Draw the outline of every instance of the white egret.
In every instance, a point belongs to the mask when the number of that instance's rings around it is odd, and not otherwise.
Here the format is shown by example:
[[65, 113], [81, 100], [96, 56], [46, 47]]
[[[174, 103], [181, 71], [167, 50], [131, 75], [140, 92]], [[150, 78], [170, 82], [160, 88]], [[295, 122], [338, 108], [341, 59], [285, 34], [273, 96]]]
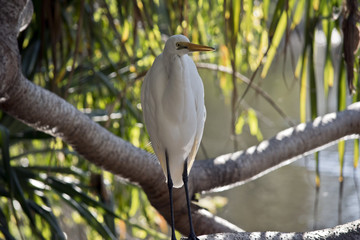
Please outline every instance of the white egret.
[[204, 91], [203, 84], [193, 61], [187, 54], [196, 51], [213, 51], [214, 48], [206, 46], [190, 43], [189, 39], [182, 35], [173, 35], [166, 42], [164, 50], [155, 60], [152, 66], [145, 77], [142, 89], [141, 101], [145, 123], [155, 153], [160, 162], [168, 184], [170, 203], [172, 235], [172, 240], [176, 239], [174, 232], [174, 222], [172, 192], [172, 187], [179, 188], [184, 185], [185, 189], [189, 219], [190, 231], [189, 239], [197, 239], [193, 228], [191, 216], [189, 196], [187, 182], [188, 176], [200, 144], [203, 132], [206, 115], [206, 110], [204, 104]]

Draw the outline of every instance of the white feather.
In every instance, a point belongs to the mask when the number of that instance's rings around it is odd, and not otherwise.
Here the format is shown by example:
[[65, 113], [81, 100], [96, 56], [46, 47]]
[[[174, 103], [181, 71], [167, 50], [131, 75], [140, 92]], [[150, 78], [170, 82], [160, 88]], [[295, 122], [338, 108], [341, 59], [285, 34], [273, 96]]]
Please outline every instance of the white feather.
[[163, 53], [156, 58], [152, 66], [148, 72], [143, 83], [141, 100], [145, 123], [155, 153], [160, 162], [165, 175], [167, 176], [165, 153], [167, 150], [169, 158], [169, 167], [174, 186], [179, 189], [183, 184], [182, 176], [185, 159], [188, 159], [188, 174], [191, 168], [200, 144], [203, 132], [206, 115], [206, 110], [204, 104], [204, 91], [203, 84], [193, 61], [187, 54], [189, 50], [185, 48], [177, 49], [177, 42], [190, 42], [185, 36], [180, 35], [176, 35], [169, 38], [165, 46]]

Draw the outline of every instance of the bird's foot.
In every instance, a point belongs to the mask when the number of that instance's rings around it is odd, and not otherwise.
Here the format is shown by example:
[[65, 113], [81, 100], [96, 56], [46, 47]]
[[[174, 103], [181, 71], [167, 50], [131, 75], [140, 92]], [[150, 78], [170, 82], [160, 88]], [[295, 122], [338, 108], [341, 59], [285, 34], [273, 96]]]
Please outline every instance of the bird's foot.
[[187, 239], [188, 240], [199, 240], [195, 234], [195, 233], [192, 232], [192, 234], [191, 232]]

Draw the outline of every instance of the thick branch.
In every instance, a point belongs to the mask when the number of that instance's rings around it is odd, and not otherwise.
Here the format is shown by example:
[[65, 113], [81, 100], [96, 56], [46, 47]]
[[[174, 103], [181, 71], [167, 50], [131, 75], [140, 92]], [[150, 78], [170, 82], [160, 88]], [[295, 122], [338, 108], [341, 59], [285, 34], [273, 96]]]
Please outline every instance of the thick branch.
[[268, 232], [250, 232], [232, 233], [228, 233], [216, 234], [205, 236], [200, 236], [199, 239], [202, 240], [217, 240], [221, 239], [232, 240], [252, 240], [256, 239], [269, 240], [283, 239], [284, 240], [292, 240], [315, 239], [320, 240], [324, 239], [339, 240], [348, 239], [346, 240], [356, 239], [360, 239], [360, 220], [359, 220], [345, 224], [337, 226], [333, 228], [329, 228], [321, 230], [314, 231], [301, 233], [294, 233]]
[[[12, 1], [0, 0], [0, 108], [33, 128], [63, 139], [70, 144], [89, 161], [111, 172], [140, 185], [144, 190], [152, 204], [166, 219], [170, 220], [167, 189], [160, 165], [150, 154], [113, 135], [90, 119], [71, 105], [56, 95], [30, 82], [20, 72], [20, 57], [16, 37], [20, 28], [23, 24], [21, 14], [27, 1], [17, 0]], [[258, 175], [262, 172], [279, 164], [283, 164], [287, 160], [347, 135], [359, 132], [360, 103], [350, 109], [342, 113], [328, 115], [312, 123], [287, 130], [276, 137], [246, 151], [222, 156], [212, 160], [200, 161], [196, 163], [191, 173], [189, 181], [189, 188], [190, 194], [199, 191], [204, 191], [237, 183]], [[220, 232], [232, 232], [241, 230], [221, 219], [213, 216], [204, 210], [192, 205], [195, 231], [199, 235]], [[186, 211], [186, 203], [183, 189], [175, 189], [174, 194], [174, 209], [177, 229], [187, 235], [188, 227]], [[309, 141], [314, 137], [315, 143]]]
[[[33, 128], [61, 138], [72, 146], [89, 161], [107, 170], [141, 186], [147, 195], [149, 200], [156, 209], [169, 220], [169, 203], [165, 179], [158, 161], [148, 153], [115, 136], [94, 122], [60, 97], [28, 81], [21, 73], [20, 58], [16, 37], [23, 20], [20, 16], [23, 11], [26, 1], [10, 1], [0, 0], [0, 22], [5, 24], [0, 24], [0, 108]], [[197, 211], [194, 205], [194, 224], [198, 234], [207, 234], [217, 232], [241, 231], [239, 229], [224, 220], [220, 220], [205, 211]], [[186, 202], [183, 189], [175, 189], [174, 194], [174, 211], [176, 220], [175, 226], [180, 231], [188, 235], [188, 226], [186, 210]], [[193, 194], [190, 177], [189, 184], [189, 192]]]
[[213, 190], [217, 188], [228, 188], [234, 184], [238, 185], [250, 180], [261, 176], [269, 172], [308, 154], [335, 142], [340, 139], [355, 134], [360, 135], [360, 103], [356, 103], [351, 105], [344, 111], [336, 113], [331, 113], [324, 116], [316, 118], [313, 122], [304, 123], [292, 128], [287, 129], [279, 133], [274, 137], [246, 150], [220, 156], [210, 160], [199, 161], [194, 164], [193, 171], [197, 173], [194, 180], [195, 192], [201, 192]]

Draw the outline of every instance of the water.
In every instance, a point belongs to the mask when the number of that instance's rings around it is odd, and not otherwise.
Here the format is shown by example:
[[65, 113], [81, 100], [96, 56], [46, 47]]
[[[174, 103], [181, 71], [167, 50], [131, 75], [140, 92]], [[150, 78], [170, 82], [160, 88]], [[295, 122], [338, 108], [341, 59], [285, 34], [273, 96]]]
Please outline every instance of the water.
[[[306, 231], [330, 227], [360, 218], [359, 208], [358, 193], [354, 180], [354, 171], [352, 167], [352, 143], [351, 139], [346, 145], [344, 189], [341, 216], [338, 211], [339, 197], [339, 169], [337, 145], [321, 151], [320, 156], [321, 183], [318, 210], [315, 215], [315, 161], [313, 156], [308, 156], [249, 183], [221, 193], [213, 193], [208, 195], [221, 195], [228, 198], [228, 204], [216, 213], [247, 231], [264, 231], [268, 230], [289, 232], [298, 231]], [[202, 143], [208, 157], [213, 157], [230, 152], [234, 152], [233, 143], [230, 137], [230, 98], [223, 96], [218, 86], [218, 76], [211, 71], [199, 70], [203, 79], [205, 90], [205, 102], [208, 112]], [[268, 77], [261, 81], [261, 87], [267, 91], [281, 108], [295, 124], [299, 122], [299, 82], [293, 79], [291, 71], [292, 66], [288, 64], [283, 66], [283, 60], [278, 60], [279, 65], [273, 66]], [[260, 127], [265, 140], [270, 138], [280, 131], [290, 126], [261, 96], [257, 96], [254, 91], [250, 91], [243, 103], [253, 108], [258, 112]], [[257, 143], [256, 138], [250, 135], [247, 127], [239, 138], [238, 150], [243, 150]], [[205, 152], [199, 150], [198, 159], [205, 159]], [[240, 93], [245, 89], [245, 83], [240, 88]], [[323, 106], [319, 102], [319, 109]]]
[[[254, 181], [231, 190], [222, 193], [222, 196], [228, 197], [228, 203], [218, 214], [233, 223], [248, 231], [264, 231], [268, 230], [289, 232], [296, 231], [306, 231], [336, 226], [339, 222], [338, 205], [339, 201], [338, 162], [336, 152], [331, 157], [325, 156], [320, 156], [321, 183], [317, 216], [314, 215], [315, 201], [315, 187], [314, 158], [311, 156], [279, 169]], [[358, 193], [355, 186], [351, 161], [347, 161], [345, 173], [344, 186], [344, 195], [342, 205], [342, 215], [340, 223], [356, 220], [360, 216], [359, 212]], [[325, 150], [323, 155], [331, 154], [332, 151]]]

